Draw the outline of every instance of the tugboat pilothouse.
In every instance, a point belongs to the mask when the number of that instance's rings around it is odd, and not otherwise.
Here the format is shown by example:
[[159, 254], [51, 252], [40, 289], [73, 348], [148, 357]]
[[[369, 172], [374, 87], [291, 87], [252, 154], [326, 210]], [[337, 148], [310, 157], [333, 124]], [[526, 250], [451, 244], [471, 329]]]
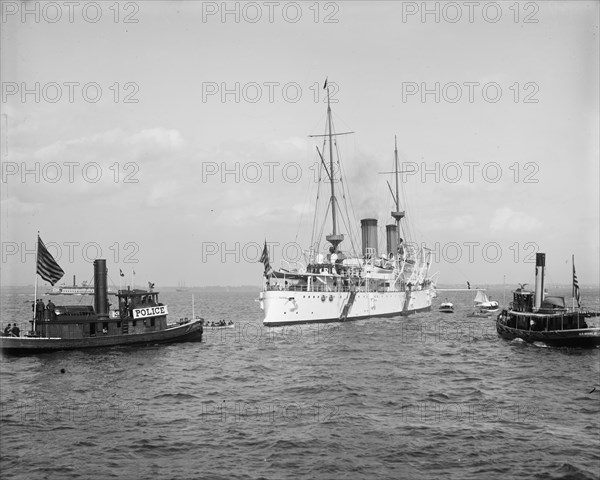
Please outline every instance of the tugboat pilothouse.
[[[325, 238], [329, 245], [329, 252], [319, 252], [317, 246], [321, 244], [322, 237], [313, 230], [310, 252], [305, 253], [305, 264], [288, 265], [284, 261], [278, 270], [271, 268], [266, 241], [261, 260], [264, 264], [264, 287], [259, 297], [260, 305], [264, 312], [264, 326], [274, 326], [307, 323], [340, 322], [367, 318], [390, 317], [430, 310], [436, 287], [429, 276], [430, 252], [427, 248], [419, 248], [401, 238], [402, 222], [406, 212], [400, 210], [398, 176], [398, 154], [397, 145], [394, 152], [394, 169], [395, 181], [395, 191], [388, 185], [394, 204], [394, 210], [390, 213], [394, 223], [386, 225], [386, 252], [378, 252], [378, 235], [377, 218], [361, 219], [362, 250], [356, 253], [351, 231], [347, 232], [351, 245], [348, 251], [341, 248], [346, 236], [340, 232], [338, 218], [342, 218], [343, 225], [349, 230], [354, 223], [349, 218], [345, 187], [337, 173], [342, 171], [338, 160], [334, 166], [334, 148], [337, 136], [345, 133], [334, 133], [328, 85], [324, 86], [327, 90], [327, 122], [325, 135], [314, 135], [324, 139], [322, 150], [316, 149], [320, 159], [320, 172], [328, 179], [330, 194], [325, 217], [331, 212], [331, 232]], [[338, 202], [338, 192], [342, 196], [345, 206], [345, 216]], [[328, 163], [321, 152], [328, 150]], [[315, 226], [319, 214], [315, 206]], [[341, 189], [336, 193], [336, 186]]]

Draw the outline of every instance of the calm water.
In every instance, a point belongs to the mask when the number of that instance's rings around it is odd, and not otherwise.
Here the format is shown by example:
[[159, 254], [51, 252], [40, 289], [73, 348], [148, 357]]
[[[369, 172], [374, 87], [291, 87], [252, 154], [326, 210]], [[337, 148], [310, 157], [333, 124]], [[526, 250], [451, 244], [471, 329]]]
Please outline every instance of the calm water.
[[[3, 357], [1, 367], [1, 479], [152, 478], [276, 479], [319, 478], [505, 479], [510, 478], [592, 479], [600, 476], [600, 350], [555, 349], [498, 339], [492, 319], [467, 319], [473, 296], [459, 293], [440, 294], [435, 307], [447, 297], [458, 309], [454, 314], [428, 313], [402, 318], [331, 325], [264, 329], [260, 323], [261, 312], [256, 301], [257, 293], [195, 293], [196, 312], [209, 319], [231, 319], [238, 323], [234, 330], [205, 334], [205, 343], [141, 348], [117, 348], [83, 352], [61, 352], [25, 357]], [[2, 291], [1, 325], [29, 316], [31, 297], [25, 288]], [[191, 315], [191, 293], [170, 292], [161, 295], [173, 319]], [[597, 291], [583, 290], [583, 299], [588, 307], [600, 308]], [[68, 302], [91, 301], [81, 297], [70, 297]]]

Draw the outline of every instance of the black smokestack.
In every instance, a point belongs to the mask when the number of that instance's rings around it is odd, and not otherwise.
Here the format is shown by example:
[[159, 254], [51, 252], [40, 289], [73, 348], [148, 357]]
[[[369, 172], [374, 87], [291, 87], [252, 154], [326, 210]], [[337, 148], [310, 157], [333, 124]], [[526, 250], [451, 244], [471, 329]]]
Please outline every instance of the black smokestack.
[[98, 259], [94, 261], [94, 305], [96, 314], [99, 320], [104, 318], [108, 319], [108, 298], [107, 275], [106, 260], [102, 259]]
[[536, 269], [534, 306], [536, 310], [541, 308], [542, 303], [544, 296], [544, 286], [545, 264], [545, 253], [536, 253]]
[[362, 219], [361, 222], [362, 238], [363, 256], [367, 257], [367, 249], [373, 249], [373, 257], [377, 256], [378, 241], [377, 236], [377, 219], [369, 218], [367, 219]]

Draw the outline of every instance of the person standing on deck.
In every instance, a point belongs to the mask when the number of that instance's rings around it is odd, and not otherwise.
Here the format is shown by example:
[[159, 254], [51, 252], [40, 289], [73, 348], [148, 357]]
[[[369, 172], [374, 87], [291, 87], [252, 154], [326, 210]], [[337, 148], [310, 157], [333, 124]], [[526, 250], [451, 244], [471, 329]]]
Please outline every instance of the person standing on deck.
[[49, 320], [55, 320], [56, 316], [55, 311], [55, 306], [51, 300], [49, 300], [46, 307], [49, 313]]
[[19, 337], [20, 335], [20, 330], [16, 323], [15, 323], [11, 331], [11, 336], [15, 337]]

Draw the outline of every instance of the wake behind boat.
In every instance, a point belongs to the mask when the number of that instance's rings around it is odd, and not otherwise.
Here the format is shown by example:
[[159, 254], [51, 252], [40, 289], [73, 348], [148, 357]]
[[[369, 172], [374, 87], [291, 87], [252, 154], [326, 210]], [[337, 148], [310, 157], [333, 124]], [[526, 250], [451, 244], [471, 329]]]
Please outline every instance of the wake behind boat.
[[[23, 336], [0, 336], [0, 349], [7, 353], [33, 353], [45, 351], [168, 343], [201, 340], [203, 331], [202, 320], [193, 320], [187, 323], [167, 324], [168, 307], [158, 301], [158, 292], [151, 290], [118, 290], [118, 310], [109, 311], [106, 260], [97, 258], [94, 262], [94, 306], [80, 305], [56, 306], [49, 302], [50, 308], [37, 312], [31, 321], [31, 329]], [[37, 271], [44, 279], [55, 283], [62, 275], [61, 270], [38, 237]], [[14, 335], [14, 330], [7, 330], [7, 335]]]
[[[386, 226], [386, 247], [384, 252], [379, 252], [377, 219], [367, 218], [361, 220], [362, 252], [358, 253], [354, 250], [351, 231], [346, 232], [353, 244], [348, 250], [339, 248], [346, 236], [339, 230], [338, 215], [348, 231], [354, 223], [349, 219], [347, 203], [345, 217], [337, 197], [336, 184], [345, 189], [344, 184], [336, 174], [341, 171], [339, 159], [334, 170], [334, 137], [344, 133], [334, 133], [328, 87], [326, 83], [328, 98], [326, 131], [323, 137], [323, 152], [328, 145], [329, 158], [327, 162], [317, 146], [321, 170], [329, 181], [330, 195], [323, 225], [329, 212], [331, 213], [331, 233], [324, 237], [330, 245], [328, 252], [319, 253], [324, 227], [319, 234], [313, 229], [310, 252], [305, 253], [305, 264], [299, 262], [294, 265], [282, 264], [281, 268], [275, 270], [270, 266], [266, 241], [261, 260], [265, 265], [264, 276], [264, 288], [259, 297], [260, 305], [264, 312], [264, 326], [275, 326], [292, 324], [336, 322], [368, 318], [389, 317], [430, 310], [436, 288], [428, 274], [430, 263], [430, 251], [404, 241], [400, 235], [402, 228], [401, 221], [405, 216], [405, 212], [400, 210], [398, 180], [398, 154], [396, 146], [394, 153], [394, 169], [395, 179], [395, 195], [388, 181], [395, 208], [391, 213], [394, 223]], [[315, 226], [318, 216], [318, 201], [315, 207]], [[342, 190], [342, 198], [345, 203], [348, 192]]]
[[579, 288], [573, 266], [573, 290], [574, 296], [577, 300], [578, 307], [566, 308], [564, 297], [545, 295], [544, 287], [545, 259], [545, 253], [536, 253], [536, 283], [534, 292], [529, 291], [522, 287], [514, 291], [513, 300], [508, 310], [503, 310], [497, 317], [496, 326], [498, 334], [504, 338], [509, 339], [519, 338], [529, 343], [540, 342], [550, 346], [567, 347], [592, 347], [600, 345], [600, 327], [590, 327], [584, 319], [590, 317], [590, 312], [579, 307]]

